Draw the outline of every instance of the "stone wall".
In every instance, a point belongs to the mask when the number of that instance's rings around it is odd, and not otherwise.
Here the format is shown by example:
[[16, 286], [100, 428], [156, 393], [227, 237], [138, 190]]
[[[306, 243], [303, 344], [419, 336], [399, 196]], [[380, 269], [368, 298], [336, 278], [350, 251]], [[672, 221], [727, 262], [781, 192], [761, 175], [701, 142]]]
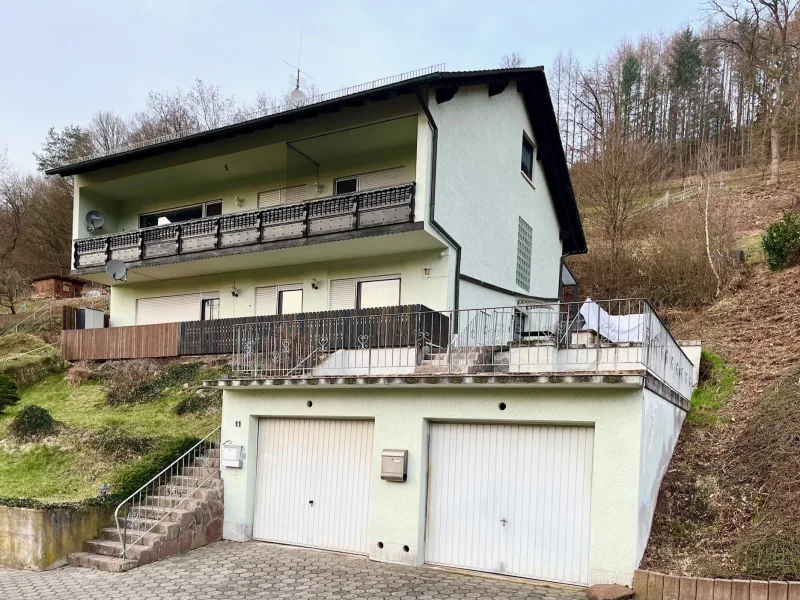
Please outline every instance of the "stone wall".
[[114, 507], [21, 508], [0, 506], [0, 565], [8, 568], [42, 570], [63, 565], [69, 553], [81, 550], [85, 541], [96, 536], [101, 528], [111, 526], [113, 522]]
[[641, 570], [637, 570], [634, 575], [634, 600], [800, 600], [800, 582], [745, 580], [732, 580], [674, 576]]

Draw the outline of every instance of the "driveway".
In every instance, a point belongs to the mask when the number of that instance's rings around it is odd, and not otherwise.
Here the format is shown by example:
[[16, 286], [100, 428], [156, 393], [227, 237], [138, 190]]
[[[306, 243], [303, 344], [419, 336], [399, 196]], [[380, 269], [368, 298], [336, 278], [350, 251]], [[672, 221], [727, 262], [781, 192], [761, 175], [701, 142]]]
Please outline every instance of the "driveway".
[[446, 572], [437, 569], [408, 567], [372, 562], [360, 557], [353, 557], [318, 551], [298, 549], [257, 542], [241, 543], [223, 541], [121, 574], [112, 574], [88, 569], [69, 567], [43, 572], [14, 571], [0, 568], [0, 598], [48, 600], [58, 599], [81, 600], [165, 599], [274, 598], [320, 599], [349, 598], [407, 598], [411, 599], [470, 598], [533, 598], [537, 600], [577, 600], [586, 598], [581, 590], [561, 588]]

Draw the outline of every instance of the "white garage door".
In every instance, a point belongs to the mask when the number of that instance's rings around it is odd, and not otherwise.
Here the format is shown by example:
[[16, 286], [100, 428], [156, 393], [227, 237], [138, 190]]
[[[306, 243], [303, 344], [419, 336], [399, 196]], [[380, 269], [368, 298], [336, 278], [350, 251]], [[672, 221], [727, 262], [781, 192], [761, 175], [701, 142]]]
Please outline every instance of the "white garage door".
[[287, 419], [261, 419], [259, 425], [256, 502], [254, 521], [254, 539], [354, 553], [367, 553], [367, 520], [373, 436], [373, 421]]
[[426, 561], [435, 564], [568, 583], [588, 585], [589, 523], [594, 429], [586, 427], [554, 427], [523, 425], [453, 424], [433, 423], [430, 432], [428, 509], [426, 547]]

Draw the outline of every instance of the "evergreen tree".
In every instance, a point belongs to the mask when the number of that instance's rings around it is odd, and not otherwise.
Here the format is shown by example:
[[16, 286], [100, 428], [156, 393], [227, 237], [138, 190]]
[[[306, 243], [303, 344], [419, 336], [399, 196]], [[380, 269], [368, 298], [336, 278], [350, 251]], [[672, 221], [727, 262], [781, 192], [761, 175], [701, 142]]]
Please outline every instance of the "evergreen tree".
[[6, 408], [14, 405], [18, 403], [20, 399], [17, 387], [15, 383], [8, 375], [0, 373], [0, 413]]

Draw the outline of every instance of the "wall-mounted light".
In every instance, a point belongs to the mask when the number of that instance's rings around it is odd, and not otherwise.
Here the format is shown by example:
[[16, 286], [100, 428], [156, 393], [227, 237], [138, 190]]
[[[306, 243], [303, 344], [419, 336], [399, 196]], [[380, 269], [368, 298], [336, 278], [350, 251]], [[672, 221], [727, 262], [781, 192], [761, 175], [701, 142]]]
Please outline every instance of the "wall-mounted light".
[[425, 266], [423, 269], [424, 276], [426, 279], [430, 277], [431, 273], [431, 267], [429, 266]]
[[244, 199], [238, 196], [237, 195], [234, 199], [234, 201], [237, 207], [239, 207], [243, 206], [244, 202]]
[[318, 282], [316, 278], [312, 278], [311, 281], [311, 285], [312, 289], [316, 290], [320, 289], [319, 288]]

